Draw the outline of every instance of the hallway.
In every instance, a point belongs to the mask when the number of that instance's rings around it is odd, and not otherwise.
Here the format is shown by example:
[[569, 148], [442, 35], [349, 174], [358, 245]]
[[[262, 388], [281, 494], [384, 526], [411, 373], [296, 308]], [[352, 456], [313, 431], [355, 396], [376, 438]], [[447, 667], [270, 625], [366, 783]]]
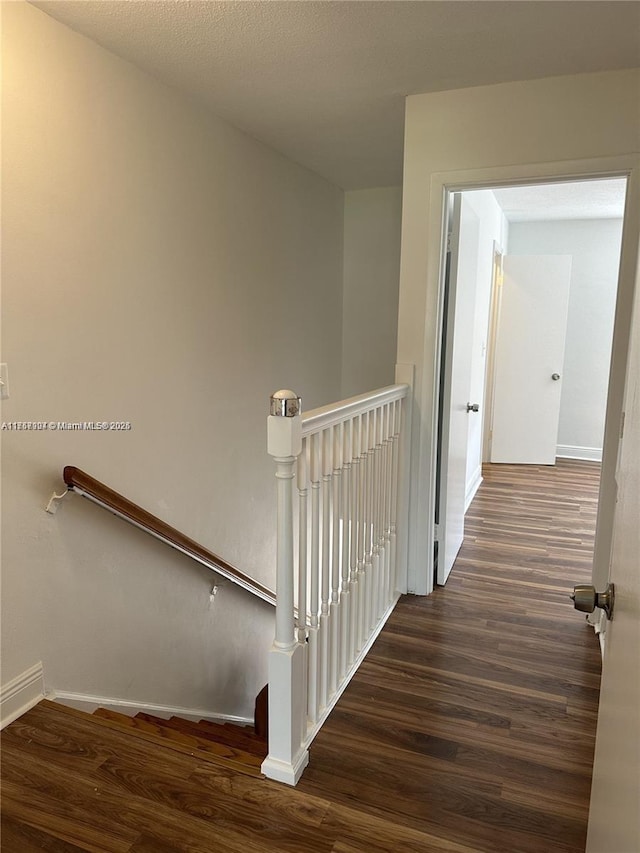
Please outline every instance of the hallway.
[[44, 849], [61, 853], [211, 853], [295, 853], [302, 850], [319, 853], [581, 853], [584, 849], [599, 686], [600, 658], [597, 638], [567, 597], [574, 583], [589, 580], [599, 471], [595, 464], [562, 461], [554, 468], [491, 466], [467, 516], [467, 537], [447, 586], [426, 599], [405, 595], [311, 748], [311, 762], [297, 788], [241, 774], [202, 760], [198, 755], [172, 751], [102, 726], [96, 719], [42, 703], [2, 731], [2, 853], [29, 853]]
[[[556, 467], [492, 465], [485, 468], [484, 481], [467, 515], [465, 540], [447, 585], [426, 599], [404, 596], [368, 657], [311, 749], [311, 763], [298, 788], [377, 815], [375, 850], [459, 850], [513, 853], [577, 853], [584, 850], [599, 688], [600, 652], [594, 632], [573, 609], [568, 596], [574, 583], [589, 582], [598, 493], [599, 464], [559, 459]], [[398, 836], [381, 818], [416, 834]], [[432, 840], [420, 842], [420, 832], [428, 833]], [[444, 846], [434, 846], [434, 835]]]

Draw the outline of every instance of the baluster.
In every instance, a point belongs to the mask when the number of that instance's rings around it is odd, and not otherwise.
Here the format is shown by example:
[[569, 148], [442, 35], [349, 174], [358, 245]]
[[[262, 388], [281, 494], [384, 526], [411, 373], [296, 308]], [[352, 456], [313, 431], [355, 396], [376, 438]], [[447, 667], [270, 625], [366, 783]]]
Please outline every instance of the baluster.
[[382, 424], [383, 412], [382, 408], [377, 408], [375, 422], [375, 434], [373, 451], [374, 465], [374, 490], [372, 542], [375, 583], [372, 598], [371, 628], [377, 624], [378, 611], [380, 600], [380, 589], [382, 569], [382, 555], [380, 549], [380, 514], [382, 499], [382, 467], [380, 433]]
[[377, 496], [376, 501], [376, 520], [375, 541], [378, 563], [376, 590], [374, 609], [374, 625], [376, 625], [382, 612], [382, 607], [384, 600], [385, 559], [384, 546], [384, 531], [383, 526], [385, 491], [385, 471], [384, 446], [385, 406], [378, 408], [378, 417], [376, 435], [377, 478], [376, 487]]
[[358, 455], [355, 461], [357, 465], [356, 498], [356, 560], [354, 614], [354, 640], [353, 644], [354, 650], [354, 657], [361, 647], [365, 582], [364, 571], [364, 488], [365, 476], [363, 452], [364, 443], [365, 415], [360, 414], [356, 419], [357, 451]]
[[378, 493], [376, 523], [376, 543], [378, 555], [378, 582], [376, 588], [376, 600], [374, 612], [374, 617], [376, 625], [379, 618], [384, 600], [384, 587], [385, 565], [383, 519], [384, 515], [385, 485], [384, 446], [383, 442], [385, 421], [385, 407], [381, 407], [378, 411], [378, 422], [376, 452], [378, 460], [378, 478], [377, 489]]
[[377, 417], [376, 442], [375, 452], [377, 472], [376, 479], [376, 491], [375, 538], [374, 545], [377, 555], [377, 579], [375, 591], [373, 618], [373, 625], [377, 624], [381, 610], [381, 606], [383, 598], [382, 592], [384, 581], [384, 545], [382, 521], [384, 512], [384, 467], [383, 436], [385, 408], [379, 407]]
[[308, 645], [309, 661], [308, 712], [309, 718], [313, 723], [318, 719], [319, 709], [319, 622], [318, 618], [319, 606], [320, 554], [319, 544], [320, 540], [320, 478], [319, 437], [316, 433], [310, 436], [311, 515], [311, 545], [310, 586], [310, 619]]
[[298, 508], [299, 508], [298, 531], [298, 627], [297, 635], [298, 643], [302, 646], [305, 659], [304, 674], [304, 686], [303, 690], [305, 699], [303, 707], [304, 719], [304, 735], [308, 724], [309, 660], [307, 640], [308, 636], [308, 605], [307, 596], [309, 567], [308, 534], [308, 440], [303, 438], [302, 449], [297, 461]]
[[361, 456], [362, 462], [361, 466], [362, 508], [361, 539], [362, 566], [360, 581], [361, 585], [360, 592], [361, 601], [359, 609], [359, 649], [363, 646], [367, 639], [369, 620], [369, 600], [371, 584], [371, 563], [370, 494], [371, 468], [369, 452], [369, 446], [371, 430], [371, 412], [366, 412], [362, 417]]
[[367, 493], [367, 550], [365, 556], [365, 569], [367, 576], [367, 619], [365, 627], [365, 640], [370, 634], [373, 621], [373, 614], [376, 580], [376, 575], [373, 556], [374, 546], [375, 502], [375, 478], [376, 470], [375, 439], [377, 420], [377, 410], [369, 411], [369, 429], [367, 447], [367, 468], [368, 474], [366, 487]]
[[343, 425], [343, 458], [342, 481], [342, 498], [341, 502], [342, 512], [342, 578], [340, 604], [340, 645], [339, 668], [339, 682], [345, 676], [349, 662], [351, 602], [350, 589], [350, 570], [352, 530], [351, 515], [351, 439], [352, 421], [346, 421]]
[[384, 563], [383, 608], [383, 612], [391, 601], [390, 578], [390, 514], [392, 483], [391, 479], [392, 475], [392, 447], [391, 438], [393, 426], [393, 403], [385, 407], [384, 455], [385, 473], [383, 531]]
[[370, 546], [371, 552], [371, 579], [369, 595], [369, 614], [367, 635], [370, 634], [376, 622], [377, 598], [377, 592], [379, 584], [379, 552], [377, 522], [379, 491], [379, 458], [377, 444], [377, 439], [379, 428], [379, 409], [375, 409], [371, 412], [372, 420], [372, 427], [370, 436], [369, 455], [371, 473], [370, 484], [370, 502], [371, 542]]
[[340, 590], [340, 568], [341, 546], [340, 534], [342, 486], [341, 482], [342, 470], [342, 424], [338, 424], [332, 428], [333, 460], [332, 501], [332, 522], [331, 526], [332, 542], [331, 569], [330, 639], [329, 680], [329, 695], [333, 696], [337, 688], [338, 678], [339, 644], [340, 636], [340, 606], [339, 602]]
[[328, 700], [329, 674], [329, 615], [331, 552], [330, 530], [331, 512], [332, 461], [331, 444], [331, 429], [325, 429], [322, 433], [321, 462], [322, 476], [322, 573], [321, 596], [320, 636], [320, 708], [326, 707]]
[[376, 578], [373, 556], [375, 512], [375, 435], [377, 415], [376, 409], [369, 412], [369, 425], [367, 449], [367, 475], [366, 491], [367, 513], [367, 537], [365, 557], [365, 570], [367, 577], [367, 602], [366, 609], [367, 619], [365, 625], [365, 642], [371, 633], [371, 628]]
[[349, 664], [354, 660], [358, 646], [358, 637], [357, 633], [359, 592], [358, 585], [359, 501], [360, 466], [359, 451], [361, 418], [357, 416], [351, 420], [352, 458], [350, 505], [351, 510], [350, 557], [350, 606], [349, 629]]
[[309, 569], [308, 562], [308, 440], [303, 439], [302, 451], [297, 461], [297, 484], [299, 499], [298, 563], [298, 640], [306, 643], [307, 633], [307, 578]]
[[397, 517], [399, 474], [399, 438], [402, 427], [404, 401], [395, 401], [393, 405], [394, 410], [392, 444], [391, 502], [390, 507], [390, 596], [395, 597], [396, 590], [397, 568]]

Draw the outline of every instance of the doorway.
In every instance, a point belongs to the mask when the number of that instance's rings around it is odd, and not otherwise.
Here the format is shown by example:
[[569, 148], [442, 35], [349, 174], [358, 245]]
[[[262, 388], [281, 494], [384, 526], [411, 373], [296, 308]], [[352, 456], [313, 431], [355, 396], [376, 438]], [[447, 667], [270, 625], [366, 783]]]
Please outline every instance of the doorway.
[[[463, 536], [464, 515], [482, 479], [483, 462], [555, 462], [556, 457], [601, 461], [626, 187], [625, 177], [614, 179], [535, 184], [466, 191], [452, 195], [460, 209], [452, 221], [445, 287], [441, 369], [441, 412], [438, 441], [438, 488], [434, 583], [445, 583]], [[473, 302], [473, 321], [460, 325], [456, 293]], [[475, 288], [470, 296], [468, 280], [458, 287], [455, 272], [476, 266]], [[526, 456], [544, 428], [547, 432], [545, 459]], [[467, 423], [454, 436], [449, 424], [464, 417]], [[466, 393], [460, 393], [460, 370], [466, 377]], [[461, 493], [459, 482], [463, 455], [465, 483]], [[519, 348], [525, 351], [519, 363], [514, 357]], [[509, 289], [504, 299], [505, 270]], [[514, 327], [519, 315], [521, 329]], [[530, 376], [523, 373], [531, 363]], [[448, 466], [458, 473], [451, 477]]]

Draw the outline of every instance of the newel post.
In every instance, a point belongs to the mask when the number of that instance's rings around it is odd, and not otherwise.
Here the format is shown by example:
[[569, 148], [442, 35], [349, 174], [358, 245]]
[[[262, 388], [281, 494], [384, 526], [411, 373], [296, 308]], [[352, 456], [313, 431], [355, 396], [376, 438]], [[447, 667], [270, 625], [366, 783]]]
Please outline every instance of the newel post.
[[294, 598], [293, 484], [295, 473], [295, 462], [302, 448], [301, 400], [292, 390], [277, 391], [271, 396], [268, 423], [268, 453], [273, 457], [276, 464], [277, 498], [277, 561], [276, 590], [277, 598], [275, 639], [269, 658], [269, 753], [262, 766], [262, 771], [270, 778], [295, 786], [308, 761], [308, 752], [303, 746], [306, 711], [305, 678], [305, 647], [296, 641], [295, 628]]
[[285, 390], [274, 393], [270, 400], [270, 414], [268, 418], [268, 453], [273, 457], [276, 464], [277, 496], [277, 562], [276, 589], [277, 597], [275, 647], [282, 649], [292, 649], [295, 644], [293, 538], [293, 485], [295, 460], [302, 450], [301, 400], [293, 391]]

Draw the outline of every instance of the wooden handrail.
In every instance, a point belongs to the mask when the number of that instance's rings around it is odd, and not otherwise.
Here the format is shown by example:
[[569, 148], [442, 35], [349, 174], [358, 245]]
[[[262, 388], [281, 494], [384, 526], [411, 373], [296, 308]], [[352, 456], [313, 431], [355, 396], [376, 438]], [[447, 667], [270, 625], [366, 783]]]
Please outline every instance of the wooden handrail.
[[67, 488], [87, 498], [148, 533], [261, 599], [274, 606], [276, 605], [276, 597], [275, 593], [246, 575], [238, 569], [196, 542], [86, 473], [74, 466], [65, 466], [63, 473], [63, 478]]

